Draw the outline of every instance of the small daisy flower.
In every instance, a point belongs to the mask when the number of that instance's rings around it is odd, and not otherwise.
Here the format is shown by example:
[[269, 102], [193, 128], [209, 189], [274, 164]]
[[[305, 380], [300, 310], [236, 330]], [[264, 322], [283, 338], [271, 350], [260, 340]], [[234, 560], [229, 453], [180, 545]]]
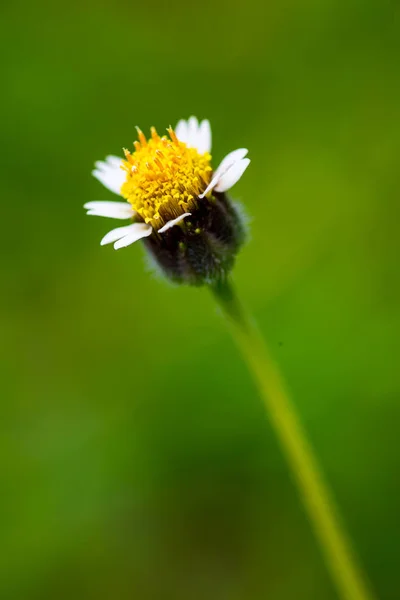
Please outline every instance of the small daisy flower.
[[149, 140], [138, 128], [138, 141], [134, 142], [134, 152], [124, 150], [125, 159], [109, 155], [105, 161], [97, 161], [93, 174], [107, 189], [123, 197], [125, 201], [94, 201], [86, 203], [87, 214], [131, 221], [129, 225], [112, 229], [101, 239], [101, 245], [113, 243], [115, 249], [126, 247], [141, 239], [165, 274], [175, 282], [195, 284], [211, 283], [224, 278], [233, 266], [235, 256], [244, 239], [244, 227], [240, 215], [225, 194], [240, 178], [250, 163], [246, 149], [238, 149], [228, 154], [214, 172], [211, 163], [211, 129], [208, 119], [200, 123], [194, 116], [187, 121], [180, 120], [175, 129], [168, 128], [168, 135], [160, 137], [153, 126]]

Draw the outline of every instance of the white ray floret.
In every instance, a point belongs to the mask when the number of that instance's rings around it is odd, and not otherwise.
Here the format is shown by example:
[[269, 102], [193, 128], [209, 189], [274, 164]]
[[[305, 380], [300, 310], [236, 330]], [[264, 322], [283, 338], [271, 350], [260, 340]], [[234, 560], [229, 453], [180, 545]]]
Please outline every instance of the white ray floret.
[[239, 149], [232, 151], [226, 155], [219, 165], [215, 172], [214, 176], [218, 178], [234, 165], [236, 163], [247, 155], [248, 151], [246, 148], [239, 148]]
[[217, 184], [214, 189], [219, 192], [224, 192], [228, 190], [236, 184], [242, 176], [244, 172], [247, 168], [250, 163], [250, 159], [246, 158], [243, 158], [230, 167], [224, 174], [222, 174]]
[[188, 121], [184, 120], [180, 120], [177, 124], [175, 131], [177, 138], [181, 141], [186, 143], [188, 147], [192, 147], [198, 150], [199, 154], [203, 154], [211, 151], [211, 146], [212, 140], [210, 124], [208, 120], [203, 120], [200, 124], [195, 116], [191, 116]]
[[147, 237], [153, 232], [151, 226], [143, 223], [135, 223], [136, 227], [131, 233], [125, 236], [114, 243], [114, 249], [117, 250], [121, 248], [126, 247], [132, 244], [142, 238]]
[[251, 161], [244, 158], [248, 151], [247, 149], [242, 148], [231, 152], [222, 160], [219, 166], [216, 170], [210, 183], [205, 190], [199, 197], [203, 198], [211, 191], [215, 188], [218, 192], [226, 191], [236, 183], [240, 178]]
[[92, 174], [109, 190], [119, 195], [121, 194], [121, 187], [126, 179], [126, 172], [121, 167], [123, 163], [123, 159], [111, 155], [106, 157], [106, 161], [97, 161], [95, 164], [96, 169], [92, 171]]
[[211, 152], [212, 142], [212, 136], [210, 122], [206, 119], [200, 123], [198, 133], [198, 137], [197, 148], [200, 154], [209, 153]]
[[188, 130], [188, 134], [187, 145], [190, 147], [195, 147], [195, 145], [197, 141], [197, 133], [199, 125], [198, 120], [196, 117], [192, 116], [188, 119], [187, 126]]
[[112, 230], [105, 235], [99, 244], [104, 245], [115, 242], [114, 248], [117, 249], [127, 246], [144, 237], [149, 236], [152, 232], [152, 228], [150, 225], [143, 223], [134, 223], [127, 226], [117, 228]]
[[163, 233], [169, 229], [176, 225], [188, 216], [191, 216], [191, 213], [184, 213], [176, 218], [167, 222], [163, 227], [158, 230], [158, 233]]
[[179, 140], [186, 143], [187, 141], [187, 121], [182, 119], [183, 120], [178, 121], [177, 126], [176, 124], [175, 131], [176, 135]]
[[131, 218], [135, 215], [135, 211], [132, 209], [131, 205], [127, 202], [99, 201], [92, 201], [85, 204], [84, 207], [88, 211], [87, 214], [90, 215], [99, 216], [117, 219], [127, 219]]

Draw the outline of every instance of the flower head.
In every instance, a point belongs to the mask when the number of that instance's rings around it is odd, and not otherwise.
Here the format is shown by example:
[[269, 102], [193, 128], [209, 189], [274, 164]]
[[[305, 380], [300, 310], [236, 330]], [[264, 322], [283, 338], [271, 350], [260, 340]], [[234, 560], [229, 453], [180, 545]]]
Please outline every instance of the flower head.
[[138, 128], [138, 141], [134, 142], [134, 152], [124, 150], [125, 160], [112, 156], [107, 157], [105, 162], [99, 161], [93, 173], [109, 190], [122, 196], [126, 202], [109, 202], [97, 201], [84, 204], [89, 214], [133, 221], [130, 225], [114, 229], [104, 236], [100, 244], [114, 243], [114, 249], [125, 247], [142, 238], [146, 238], [146, 245], [166, 274], [175, 281], [197, 284], [208, 283], [224, 276], [233, 264], [235, 255], [243, 240], [243, 226], [239, 215], [224, 193], [238, 181], [250, 162], [245, 148], [229, 153], [214, 172], [211, 165], [211, 131], [209, 122], [205, 120], [199, 123], [194, 116], [187, 121], [181, 120], [174, 130], [170, 127], [167, 135], [160, 137], [154, 127], [148, 140]]

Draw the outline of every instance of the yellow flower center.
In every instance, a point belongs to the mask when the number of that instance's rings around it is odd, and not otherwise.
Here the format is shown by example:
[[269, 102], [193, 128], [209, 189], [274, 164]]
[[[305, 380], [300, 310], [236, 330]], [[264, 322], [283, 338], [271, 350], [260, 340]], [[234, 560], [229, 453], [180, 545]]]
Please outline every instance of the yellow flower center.
[[132, 154], [125, 149], [125, 160], [122, 165], [128, 175], [121, 189], [122, 194], [144, 221], [156, 229], [161, 228], [166, 222], [179, 216], [186, 212], [190, 212], [196, 207], [198, 195], [202, 193], [211, 180], [212, 169], [210, 165], [211, 156], [208, 152], [200, 155], [196, 149], [187, 147], [185, 143], [178, 140], [172, 128], [168, 129], [169, 136], [160, 137], [154, 128], [151, 128], [151, 137], [148, 141], [144, 134], [138, 129], [139, 141], [134, 142], [135, 150]]

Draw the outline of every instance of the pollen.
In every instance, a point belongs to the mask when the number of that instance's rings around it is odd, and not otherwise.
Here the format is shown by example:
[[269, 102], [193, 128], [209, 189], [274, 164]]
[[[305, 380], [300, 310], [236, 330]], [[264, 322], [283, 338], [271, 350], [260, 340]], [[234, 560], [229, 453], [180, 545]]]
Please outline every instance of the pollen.
[[212, 169], [210, 165], [211, 157], [209, 153], [199, 154], [197, 150], [189, 147], [183, 142], [179, 141], [173, 129], [167, 129], [168, 135], [160, 137], [154, 127], [151, 130], [151, 137], [147, 140], [142, 131], [138, 128], [138, 141], [134, 142], [134, 152], [124, 150], [125, 156], [122, 167], [126, 172], [126, 180], [122, 186], [121, 193], [144, 222], [149, 224], [156, 230], [160, 229], [166, 222], [196, 208], [198, 201], [198, 196], [205, 190], [211, 179]]

